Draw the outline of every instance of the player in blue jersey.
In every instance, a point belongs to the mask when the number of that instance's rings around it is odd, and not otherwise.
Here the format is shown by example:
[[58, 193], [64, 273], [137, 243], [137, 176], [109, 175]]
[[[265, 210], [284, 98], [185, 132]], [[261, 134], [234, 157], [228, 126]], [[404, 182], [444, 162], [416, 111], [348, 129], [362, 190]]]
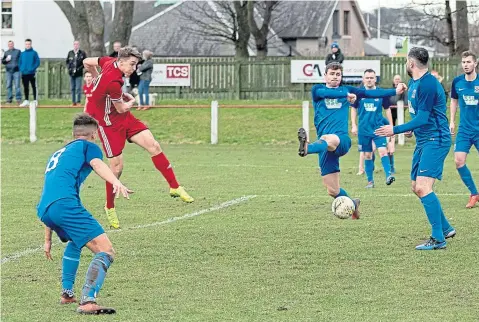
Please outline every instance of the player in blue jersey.
[[45, 256], [52, 261], [51, 252], [51, 245], [52, 231], [55, 231], [62, 242], [67, 242], [62, 261], [62, 287], [61, 304], [76, 303], [73, 288], [79, 264], [81, 251], [84, 246], [90, 249], [95, 255], [88, 268], [80, 302], [77, 312], [85, 314], [110, 314], [115, 313], [114, 309], [100, 306], [96, 304], [96, 298], [102, 286], [107, 271], [114, 259], [114, 251], [111, 243], [101, 226], [83, 206], [79, 196], [80, 187], [92, 170], [106, 181], [112, 183], [117, 198], [120, 194], [128, 198], [131, 191], [122, 184], [102, 160], [102, 152], [96, 144], [92, 143], [95, 139], [98, 128], [98, 122], [87, 114], [80, 114], [75, 119], [73, 125], [73, 135], [75, 140], [53, 153], [46, 166], [43, 191], [37, 209], [37, 215], [45, 225]]
[[428, 68], [429, 55], [426, 49], [415, 47], [409, 51], [406, 66], [407, 71], [411, 79], [408, 85], [408, 98], [411, 121], [398, 126], [386, 125], [379, 128], [375, 131], [376, 135], [386, 136], [413, 131], [416, 138], [416, 147], [413, 155], [411, 173], [412, 189], [422, 202], [429, 221], [432, 227], [432, 233], [430, 239], [424, 243], [416, 246], [416, 250], [430, 250], [446, 248], [446, 239], [455, 236], [456, 230], [450, 225], [445, 216], [439, 200], [433, 190], [433, 186], [436, 179], [441, 179], [445, 159], [451, 147], [451, 137], [446, 114], [446, 98], [443, 88], [436, 78], [429, 73]]
[[[366, 188], [374, 188], [374, 180], [373, 176], [374, 170], [374, 164], [373, 155], [374, 151], [373, 142], [380, 155], [382, 165], [386, 176], [386, 184], [389, 185], [395, 181], [395, 177], [391, 174], [390, 162], [387, 149], [387, 141], [385, 137], [380, 137], [373, 134], [376, 129], [384, 124], [384, 118], [382, 112], [383, 108], [385, 109], [387, 118], [387, 124], [392, 124], [392, 117], [388, 99], [376, 98], [362, 98], [357, 100], [352, 106], [351, 113], [352, 128], [351, 132], [358, 136], [358, 145], [360, 152], [364, 152], [364, 167], [368, 182]], [[372, 90], [376, 89], [376, 72], [370, 68], [364, 71], [363, 82], [365, 90]], [[359, 116], [359, 128], [356, 124], [356, 117]]]
[[[314, 119], [318, 140], [309, 144], [305, 129], [300, 128], [298, 132], [299, 148], [299, 154], [302, 158], [309, 154], [319, 154], [319, 164], [324, 185], [326, 186], [328, 194], [334, 198], [341, 196], [348, 196], [347, 192], [340, 187], [339, 166], [339, 158], [347, 153], [351, 146], [351, 140], [348, 135], [349, 107], [356, 99], [365, 97], [372, 98], [379, 98], [392, 96], [404, 91], [406, 85], [400, 86], [396, 89], [382, 90], [384, 89], [371, 90], [367, 90], [354, 87], [341, 85], [342, 75], [342, 66], [338, 63], [331, 63], [326, 66], [325, 73], [326, 85], [320, 84], [314, 85], [312, 89], [312, 96], [315, 114]], [[352, 218], [359, 219], [359, 199], [354, 199], [356, 208]]]
[[476, 55], [470, 51], [466, 51], [462, 53], [462, 66], [464, 74], [457, 77], [453, 80], [451, 90], [450, 121], [450, 130], [452, 135], [454, 135], [455, 129], [455, 118], [458, 105], [460, 109], [460, 120], [454, 150], [456, 167], [461, 178], [464, 183], [470, 191], [470, 198], [465, 208], [472, 208], [479, 200], [479, 194], [473, 179], [471, 173], [466, 164], [466, 159], [472, 145], [474, 145], [479, 152], [479, 80], [476, 70], [478, 64]]

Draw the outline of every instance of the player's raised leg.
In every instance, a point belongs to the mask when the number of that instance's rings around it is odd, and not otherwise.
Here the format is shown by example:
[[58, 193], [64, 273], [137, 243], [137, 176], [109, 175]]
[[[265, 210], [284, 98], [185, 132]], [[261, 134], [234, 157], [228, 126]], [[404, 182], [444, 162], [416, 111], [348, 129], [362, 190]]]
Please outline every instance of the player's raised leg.
[[[327, 134], [322, 136], [321, 136], [319, 140], [311, 144], [308, 144], [302, 140], [301, 135], [298, 136], [300, 143], [300, 151], [302, 147], [308, 154], [319, 154], [319, 163], [321, 170], [321, 175], [325, 186], [329, 195], [334, 198], [341, 196], [349, 197], [348, 193], [340, 187], [339, 174], [339, 157], [347, 153], [351, 145], [351, 140], [346, 136], [340, 137], [334, 134]], [[360, 199], [353, 199], [356, 209], [352, 216], [352, 219], [359, 219], [359, 209]], [[301, 128], [298, 133], [302, 133]]]
[[87, 271], [85, 283], [82, 290], [81, 302], [77, 310], [78, 313], [85, 314], [111, 314], [116, 313], [115, 309], [106, 307], [99, 306], [97, 303], [97, 297], [102, 287], [108, 270], [114, 259], [114, 251], [111, 243], [105, 232], [87, 243], [86, 245], [95, 255], [91, 262]]
[[182, 201], [189, 203], [193, 202], [194, 200], [178, 182], [175, 175], [172, 167], [169, 161], [162, 150], [160, 144], [155, 140], [151, 131], [147, 129], [131, 136], [129, 139], [131, 142], [135, 143], [143, 148], [150, 153], [153, 163], [157, 170], [161, 172], [161, 173], [168, 183], [170, 187], [170, 196], [175, 198], [179, 196]]
[[[454, 156], [455, 158], [455, 162], [457, 170], [463, 182], [468, 189], [470, 193], [470, 197], [468, 202], [465, 208], [472, 208], [479, 200], [479, 195], [471, 173], [466, 164], [467, 154], [466, 152], [455, 152]], [[460, 143], [456, 141], [456, 151]]]

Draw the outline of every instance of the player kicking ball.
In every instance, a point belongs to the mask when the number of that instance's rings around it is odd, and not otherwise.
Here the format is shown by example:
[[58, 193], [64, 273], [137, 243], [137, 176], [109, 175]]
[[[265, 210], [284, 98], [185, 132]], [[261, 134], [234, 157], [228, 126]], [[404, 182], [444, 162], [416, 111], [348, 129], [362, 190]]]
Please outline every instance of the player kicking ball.
[[[367, 90], [354, 87], [341, 85], [342, 75], [343, 70], [341, 64], [337, 63], [331, 63], [326, 66], [325, 73], [325, 77], [326, 85], [318, 84], [313, 86], [312, 91], [312, 97], [315, 115], [314, 122], [317, 132], [318, 140], [309, 144], [305, 129], [300, 128], [298, 132], [299, 148], [298, 154], [303, 157], [309, 154], [319, 154], [319, 165], [323, 182], [329, 195], [334, 198], [342, 196], [349, 197], [346, 191], [340, 187], [339, 166], [339, 158], [347, 153], [351, 146], [351, 140], [348, 135], [349, 107], [358, 99], [365, 98], [380, 98], [392, 96], [405, 90], [405, 86], [401, 86], [396, 89], [383, 89]], [[351, 219], [359, 219], [359, 211], [360, 199], [354, 199], [355, 209]]]
[[445, 216], [439, 200], [432, 189], [436, 179], [442, 179], [443, 166], [451, 146], [451, 137], [446, 114], [446, 97], [442, 86], [428, 70], [429, 55], [427, 49], [415, 47], [409, 51], [406, 64], [406, 68], [410, 77], [408, 93], [409, 110], [411, 118], [410, 122], [398, 126], [388, 125], [383, 126], [375, 131], [375, 135], [388, 136], [413, 131], [416, 138], [416, 147], [413, 154], [411, 171], [412, 189], [420, 199], [432, 228], [432, 233], [430, 239], [424, 243], [416, 246], [416, 250], [432, 250], [446, 248], [446, 239], [456, 236], [456, 230], [450, 225]]
[[[109, 160], [111, 170], [119, 179], [123, 169], [123, 151], [126, 141], [137, 144], [148, 152], [155, 167], [163, 176], [170, 185], [170, 197], [178, 197], [183, 201], [191, 204], [194, 200], [177, 181], [172, 166], [148, 127], [134, 116], [130, 111], [135, 101], [130, 94], [122, 92], [123, 76], [129, 77], [136, 68], [141, 55], [136, 49], [126, 47], [119, 50], [118, 58], [104, 57], [98, 57], [86, 58], [83, 62], [87, 71], [91, 72], [94, 79], [94, 85], [91, 96], [88, 100], [86, 110], [98, 121], [100, 138], [105, 152]], [[106, 201], [105, 210], [111, 227], [116, 229], [121, 227], [115, 210], [113, 188], [111, 184], [106, 182]], [[98, 74], [97, 67], [101, 68], [102, 73]]]
[[[374, 149], [373, 142], [378, 151], [386, 178], [386, 185], [390, 185], [396, 180], [392, 173], [387, 148], [387, 141], [385, 137], [380, 137], [373, 134], [376, 129], [384, 124], [382, 109], [386, 110], [387, 121], [392, 125], [392, 115], [389, 106], [389, 100], [378, 98], [362, 98], [357, 100], [352, 106], [351, 113], [351, 119], [352, 127], [351, 131], [354, 135], [358, 135], [358, 147], [360, 152], [364, 152], [364, 167], [368, 182], [365, 188], [374, 188], [374, 161], [373, 157]], [[367, 91], [376, 89], [376, 75], [375, 71], [371, 69], [367, 69], [364, 73], [363, 78], [364, 87]], [[356, 121], [358, 115], [359, 117], [359, 130]]]
[[80, 186], [93, 170], [103, 179], [111, 184], [116, 197], [121, 195], [129, 199], [130, 190], [123, 185], [102, 160], [102, 152], [94, 142], [98, 128], [98, 122], [87, 114], [79, 114], [73, 122], [73, 132], [74, 140], [53, 154], [47, 164], [45, 172], [43, 192], [37, 208], [37, 215], [45, 225], [45, 243], [44, 250], [47, 259], [51, 260], [52, 232], [54, 230], [62, 242], [67, 242], [62, 261], [62, 285], [61, 304], [68, 304], [76, 302], [73, 288], [80, 260], [81, 250], [85, 246], [95, 254], [87, 271], [86, 278], [77, 312], [84, 314], [115, 314], [115, 309], [97, 305], [97, 296], [103, 284], [107, 272], [114, 259], [114, 252], [112, 244], [100, 224], [82, 205], [79, 194]]
[[470, 51], [466, 51], [462, 53], [462, 66], [464, 74], [457, 77], [453, 80], [451, 90], [450, 123], [450, 129], [451, 135], [455, 135], [455, 120], [458, 104], [460, 109], [460, 120], [458, 132], [456, 138], [454, 153], [456, 168], [463, 182], [470, 191], [470, 198], [465, 208], [472, 208], [479, 200], [479, 193], [472, 177], [471, 173], [466, 164], [466, 159], [473, 144], [479, 152], [479, 114], [478, 110], [479, 96], [479, 80], [477, 76], [476, 69], [478, 64], [476, 55]]

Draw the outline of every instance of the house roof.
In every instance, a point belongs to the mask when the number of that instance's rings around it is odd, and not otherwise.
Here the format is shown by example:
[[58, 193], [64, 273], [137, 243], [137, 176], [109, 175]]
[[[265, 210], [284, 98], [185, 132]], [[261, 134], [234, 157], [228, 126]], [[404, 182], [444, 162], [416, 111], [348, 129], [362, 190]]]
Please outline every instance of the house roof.
[[319, 2], [315, 1], [296, 2], [292, 1], [285, 1], [280, 4], [278, 11], [273, 13], [272, 29], [273, 27], [280, 38], [319, 38], [323, 33], [327, 26], [329, 16], [336, 6], [337, 1], [323, 1]]
[[[135, 45], [140, 49], [149, 49], [157, 56], [233, 56], [235, 52], [234, 45], [226, 40], [222, 41], [201, 32], [191, 32], [195, 27], [194, 20], [210, 20], [211, 28], [218, 25], [217, 19], [212, 19], [205, 16], [205, 12], [212, 16], [221, 17], [221, 13], [215, 12], [218, 5], [210, 1], [184, 1], [180, 0], [175, 3], [171, 1], [159, 2], [155, 0], [135, 1], [132, 33], [130, 37], [130, 44]], [[289, 55], [292, 49], [283, 39], [311, 38], [316, 39], [323, 36], [331, 21], [332, 14], [337, 5], [339, 0], [331, 1], [307, 1], [303, 2], [281, 1], [273, 14], [268, 39], [268, 56], [284, 56]], [[105, 42], [107, 42], [111, 27], [111, 17], [112, 9], [110, 3], [104, 2], [105, 22]], [[249, 55], [256, 55], [254, 36], [249, 41]], [[260, 24], [262, 19], [260, 13], [256, 12], [256, 20]], [[365, 30], [367, 31], [366, 25], [359, 11], [360, 20], [364, 23]], [[356, 10], [359, 10], [356, 1], [352, 1], [356, 6]]]

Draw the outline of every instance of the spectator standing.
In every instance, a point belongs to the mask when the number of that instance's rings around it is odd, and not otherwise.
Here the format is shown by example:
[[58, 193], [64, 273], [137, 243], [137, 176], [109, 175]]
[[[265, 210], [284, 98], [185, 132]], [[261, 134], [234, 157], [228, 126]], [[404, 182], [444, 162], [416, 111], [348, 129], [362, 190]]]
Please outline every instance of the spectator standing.
[[75, 106], [81, 102], [82, 81], [84, 65], [83, 67], [83, 61], [87, 56], [85, 52], [80, 49], [80, 43], [77, 39], [73, 44], [73, 50], [69, 51], [66, 59], [66, 63], [70, 77], [70, 82], [72, 98], [72, 105]]
[[336, 62], [342, 64], [344, 60], [344, 56], [342, 53], [338, 43], [337, 42], [333, 42], [331, 45], [331, 53], [327, 55], [325, 64], [328, 65], [329, 63]]
[[141, 74], [140, 75], [140, 80], [138, 89], [139, 93], [140, 106], [137, 110], [145, 110], [150, 108], [149, 103], [149, 87], [152, 79], [153, 63], [152, 56], [153, 52], [146, 50], [143, 53], [143, 60], [144, 60], [142, 64], [138, 66], [138, 70]]
[[118, 57], [118, 53], [121, 48], [122, 45], [121, 42], [117, 41], [115, 41], [113, 45], [113, 52], [108, 56], [113, 57], [117, 58]]
[[[140, 59], [136, 70], [130, 75], [129, 80], [130, 87], [129, 89], [129, 93], [132, 93], [133, 89], [139, 86], [140, 78], [140, 76], [139, 76], [141, 73], [142, 72], [138, 71], [139, 66], [145, 61], [142, 59]], [[132, 46], [132, 47], [134, 50], [138, 50], [136, 46]]]
[[24, 89], [25, 99], [19, 107], [27, 107], [29, 104], [29, 84], [31, 84], [32, 88], [34, 102], [37, 106], [38, 103], [37, 98], [36, 71], [40, 64], [40, 59], [38, 54], [32, 47], [32, 39], [25, 39], [25, 50], [21, 53], [19, 67], [22, 79]]
[[19, 49], [14, 48], [14, 42], [9, 40], [8, 45], [8, 51], [4, 52], [2, 58], [2, 62], [6, 68], [6, 76], [7, 98], [7, 104], [12, 103], [13, 99], [12, 87], [12, 83], [14, 83], [15, 89], [15, 97], [18, 105], [19, 103], [20, 105], [22, 96], [21, 97], [20, 80], [20, 73], [19, 64], [21, 52]]

